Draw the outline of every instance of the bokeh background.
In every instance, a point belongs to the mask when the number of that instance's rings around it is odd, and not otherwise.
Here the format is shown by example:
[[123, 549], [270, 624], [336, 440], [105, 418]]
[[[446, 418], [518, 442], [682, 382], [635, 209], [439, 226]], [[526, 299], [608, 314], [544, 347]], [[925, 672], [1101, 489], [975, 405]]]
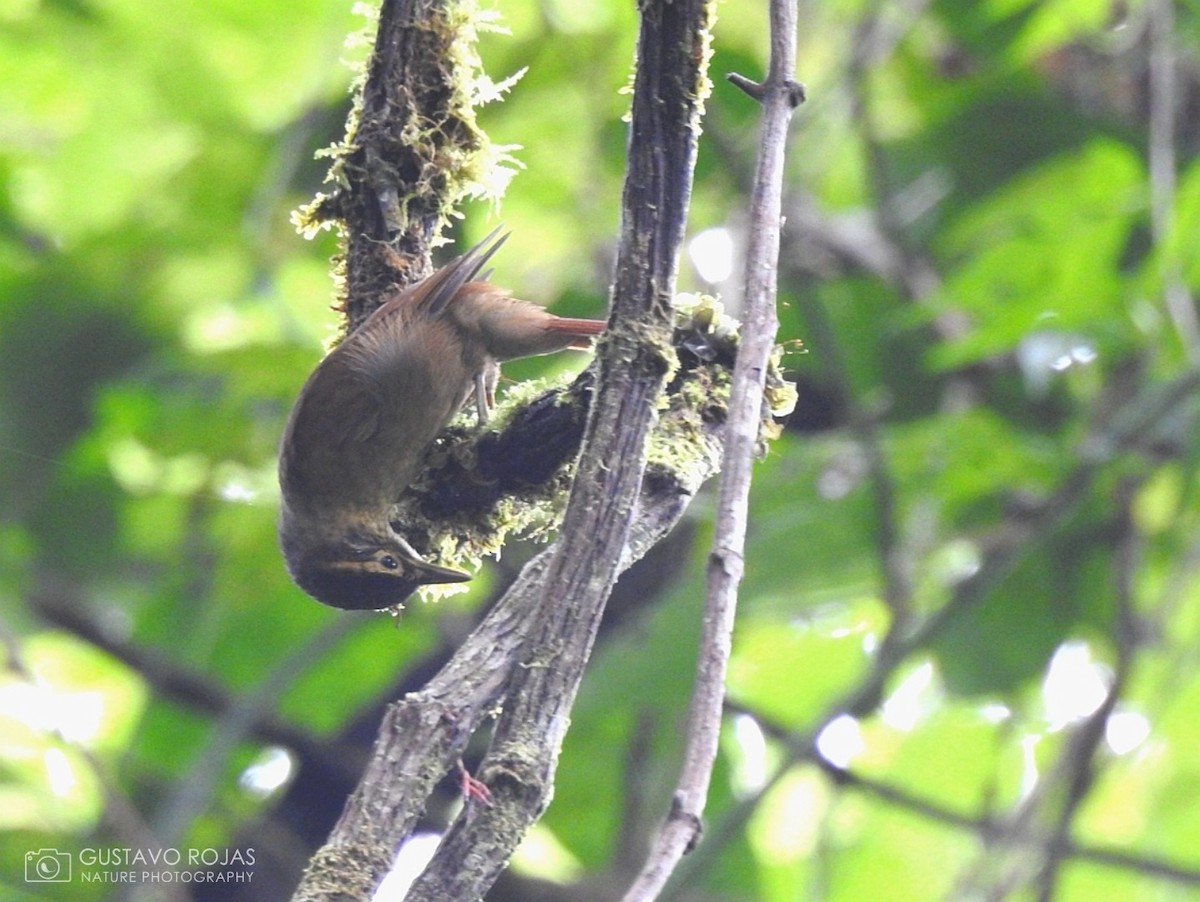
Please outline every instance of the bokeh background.
[[[1200, 548], [1196, 428], [1200, 349], [1194, 294], [1200, 283], [1200, 17], [1193, 2], [1093, 0], [801, 0], [799, 76], [810, 94], [793, 125], [780, 278], [781, 336], [801, 403], [758, 468], [724, 735], [702, 844], [681, 869], [673, 898], [702, 900], [1185, 900], [1200, 892]], [[0, 895], [7, 899], [286, 899], [354, 784], [385, 702], [428, 678], [533, 550], [515, 542], [460, 595], [391, 618], [325, 610], [289, 584], [274, 544], [274, 450], [289, 404], [337, 323], [330, 311], [332, 236], [301, 240], [288, 217], [319, 190], [326, 166], [313, 153], [341, 138], [365, 17], [346, 0], [216, 0], [159, 5], [133, 0], [2, 0], [0, 15], [0, 613], [7, 665], [0, 677]], [[523, 164], [499, 207], [470, 205], [451, 239], [474, 242], [501, 218], [512, 231], [494, 279], [563, 313], [601, 316], [613, 256], [636, 16], [630, 0], [498, 0], [506, 29], [482, 34], [482, 58], [497, 81], [528, 67], [504, 100], [480, 111], [482, 126]], [[617, 899], [670, 801], [694, 656], [712, 497], [702, 494], [672, 538], [619, 585], [571, 724], [553, 804], [490, 899]], [[734, 313], [758, 110], [723, 74], [761, 75], [768, 41], [765, 2], [722, 2], [681, 288], [718, 292]], [[253, 883], [110, 886], [80, 880], [83, 850], [253, 849]], [[380, 898], [391, 898], [459, 801], [452, 775]], [[72, 855], [71, 883], [27, 883], [27, 852]], [[513, 380], [583, 365], [569, 356], [509, 366]]]

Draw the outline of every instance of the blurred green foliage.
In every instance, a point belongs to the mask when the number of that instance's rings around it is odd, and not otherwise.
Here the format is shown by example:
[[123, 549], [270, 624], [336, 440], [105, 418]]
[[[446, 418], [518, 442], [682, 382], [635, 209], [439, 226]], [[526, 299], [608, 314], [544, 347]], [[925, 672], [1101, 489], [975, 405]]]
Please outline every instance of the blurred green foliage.
[[[1200, 19], [1182, 4], [1170, 29], [1151, 29], [1166, 0], [890, 4], [832, 0], [802, 4], [799, 74], [811, 97], [794, 122], [780, 280], [782, 339], [806, 342], [785, 360], [800, 385], [800, 409], [756, 472], [746, 573], [730, 677], [730, 713], [708, 811], [706, 840], [680, 871], [680, 890], [731, 900], [1013, 898], [1184, 900], [1200, 881], [1200, 661], [1195, 424], [1200, 201]], [[274, 544], [274, 447], [290, 402], [332, 331], [329, 235], [303, 242], [288, 216], [318, 190], [325, 170], [312, 153], [341, 138], [360, 17], [346, 0], [206, 2], [155, 8], [130, 0], [11, 0], [0, 12], [0, 596], [9, 668], [0, 679], [0, 884], [4, 898], [115, 898], [113, 887], [73, 882], [64, 896], [23, 879], [26, 852], [47, 849], [243, 846], [288, 863], [278, 880], [261, 864], [252, 899], [283, 898], [338, 808], [302, 779], [315, 764], [352, 771], [373, 735], [379, 701], [413, 685], [529, 550], [515, 547], [466, 594], [391, 620], [323, 610], [290, 585]], [[481, 110], [481, 124], [525, 164], [498, 212], [512, 232], [493, 278], [564, 313], [601, 314], [616, 231], [637, 5], [615, 0], [500, 0], [509, 34], [487, 34], [482, 56], [495, 79], [529, 68], [506, 99]], [[701, 496], [671, 551], [653, 563], [662, 584], [634, 596], [602, 638], [578, 703], [541, 837], [558, 855], [522, 855], [512, 881], [568, 874], [619, 894], [670, 800], [695, 652], [711, 502]], [[730, 70], [757, 77], [766, 63], [766, 3], [722, 3], [691, 230], [713, 229], [739, 247], [755, 150], [757, 109], [720, 77]], [[680, 287], [718, 289], [735, 305], [737, 274], [713, 287], [684, 259]], [[480, 237], [497, 217], [476, 205], [455, 239]], [[1172, 96], [1149, 70], [1165, 53], [1178, 62]], [[575, 361], [522, 362], [507, 373], [522, 379]], [[1150, 126], [1162, 104], [1177, 111], [1171, 133]], [[1097, 709], [1108, 728], [1082, 744]], [[291, 766], [268, 774], [272, 748]]]

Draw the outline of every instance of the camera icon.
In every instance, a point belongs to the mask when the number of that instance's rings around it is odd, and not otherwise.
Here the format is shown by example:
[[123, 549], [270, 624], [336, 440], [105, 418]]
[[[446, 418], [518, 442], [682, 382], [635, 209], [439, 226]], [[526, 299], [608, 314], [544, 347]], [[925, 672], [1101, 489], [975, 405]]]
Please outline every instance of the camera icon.
[[61, 852], [55, 849], [42, 849], [27, 852], [25, 856], [25, 881], [31, 883], [46, 883], [69, 882], [71, 878], [71, 856], [69, 852]]

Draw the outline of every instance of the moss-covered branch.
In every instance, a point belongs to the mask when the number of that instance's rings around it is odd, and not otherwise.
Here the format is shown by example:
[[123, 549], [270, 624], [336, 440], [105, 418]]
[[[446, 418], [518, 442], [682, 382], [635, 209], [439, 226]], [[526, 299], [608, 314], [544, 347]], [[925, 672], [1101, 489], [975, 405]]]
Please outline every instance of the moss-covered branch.
[[505, 90], [485, 75], [475, 48], [478, 33], [491, 27], [496, 13], [480, 9], [475, 0], [383, 0], [372, 52], [365, 73], [356, 83], [356, 94], [344, 141], [324, 152], [332, 161], [327, 181], [332, 187], [296, 214], [296, 224], [307, 234], [332, 226], [343, 238], [343, 256], [338, 262], [339, 298], [348, 331], [362, 323], [392, 286], [412, 284], [430, 271], [430, 249], [465, 197], [499, 197], [515, 166], [504, 147], [492, 144], [476, 122], [476, 108]]
[[[594, 366], [567, 385], [510, 391], [486, 429], [478, 430], [473, 412], [465, 413], [431, 448], [422, 479], [403, 495], [392, 514], [397, 529], [424, 555], [446, 566], [477, 568], [483, 557], [498, 552], [509, 537], [546, 538], [559, 526], [596, 383]], [[738, 323], [722, 314], [718, 302], [706, 296], [677, 297], [672, 348], [678, 363], [670, 376], [649, 438], [648, 463], [662, 478], [690, 484], [696, 481], [683, 471], [700, 466], [708, 476], [713, 470], [698, 447], [707, 424], [723, 422], [729, 397], [730, 377], [739, 341]], [[773, 429], [771, 415], [790, 412], [793, 392], [772, 363], [768, 378], [774, 388], [762, 429]], [[461, 590], [457, 585], [428, 587], [430, 596]]]
[[[558, 751], [601, 613], [616, 577], [670, 530], [699, 486], [719, 468], [731, 373], [738, 351], [737, 330], [710, 298], [679, 305], [674, 295], [675, 260], [684, 230], [707, 74], [712, 4], [706, 0], [643, 3], [620, 248], [612, 296], [613, 316], [591, 367], [576, 382], [510, 404], [482, 431], [469, 418], [447, 430], [429, 451], [424, 475], [398, 502], [392, 518], [417, 550], [445, 561], [468, 564], [499, 548], [509, 534], [561, 531], [557, 543], [535, 558], [448, 664], [423, 688], [390, 707], [362, 780], [325, 846], [313, 857], [296, 899], [368, 899], [422, 813], [435, 784], [452, 768], [485, 718], [498, 715], [492, 748], [481, 770], [495, 803], [456, 822], [435, 859], [411, 890], [409, 899], [479, 898], [504, 866], [525, 831], [549, 801]], [[426, 246], [472, 177], [469, 164], [438, 168], [442, 159], [482, 159], [481, 137], [452, 101], [464, 54], [442, 29], [456, 19], [430, 0], [387, 0], [353, 135], [337, 159], [338, 188], [308, 211], [310, 224], [339, 217], [347, 230], [346, 309], [352, 324], [392, 282], [415, 275], [399, 255]], [[776, 375], [775, 403], [786, 408], [791, 395]], [[433, 114], [414, 114], [417, 102], [433, 104]]]

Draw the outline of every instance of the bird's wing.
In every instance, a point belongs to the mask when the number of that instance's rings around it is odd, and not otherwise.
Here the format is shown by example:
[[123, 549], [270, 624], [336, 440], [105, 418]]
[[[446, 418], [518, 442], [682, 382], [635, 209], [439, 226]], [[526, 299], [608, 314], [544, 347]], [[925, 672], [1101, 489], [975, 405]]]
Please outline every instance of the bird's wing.
[[368, 379], [359, 374], [345, 357], [334, 351], [323, 361], [305, 386], [289, 427], [290, 438], [304, 458], [316, 455], [340, 453], [348, 443], [360, 444], [368, 441], [379, 431], [382, 412], [381, 400]]
[[292, 412], [281, 447], [280, 478], [286, 499], [304, 499], [315, 504], [323, 499], [344, 504], [371, 501], [371, 486], [362, 481], [367, 478], [363, 450], [381, 433], [384, 412], [380, 397], [360, 375], [347, 366], [344, 358], [335, 351], [326, 358], [310, 378]]

